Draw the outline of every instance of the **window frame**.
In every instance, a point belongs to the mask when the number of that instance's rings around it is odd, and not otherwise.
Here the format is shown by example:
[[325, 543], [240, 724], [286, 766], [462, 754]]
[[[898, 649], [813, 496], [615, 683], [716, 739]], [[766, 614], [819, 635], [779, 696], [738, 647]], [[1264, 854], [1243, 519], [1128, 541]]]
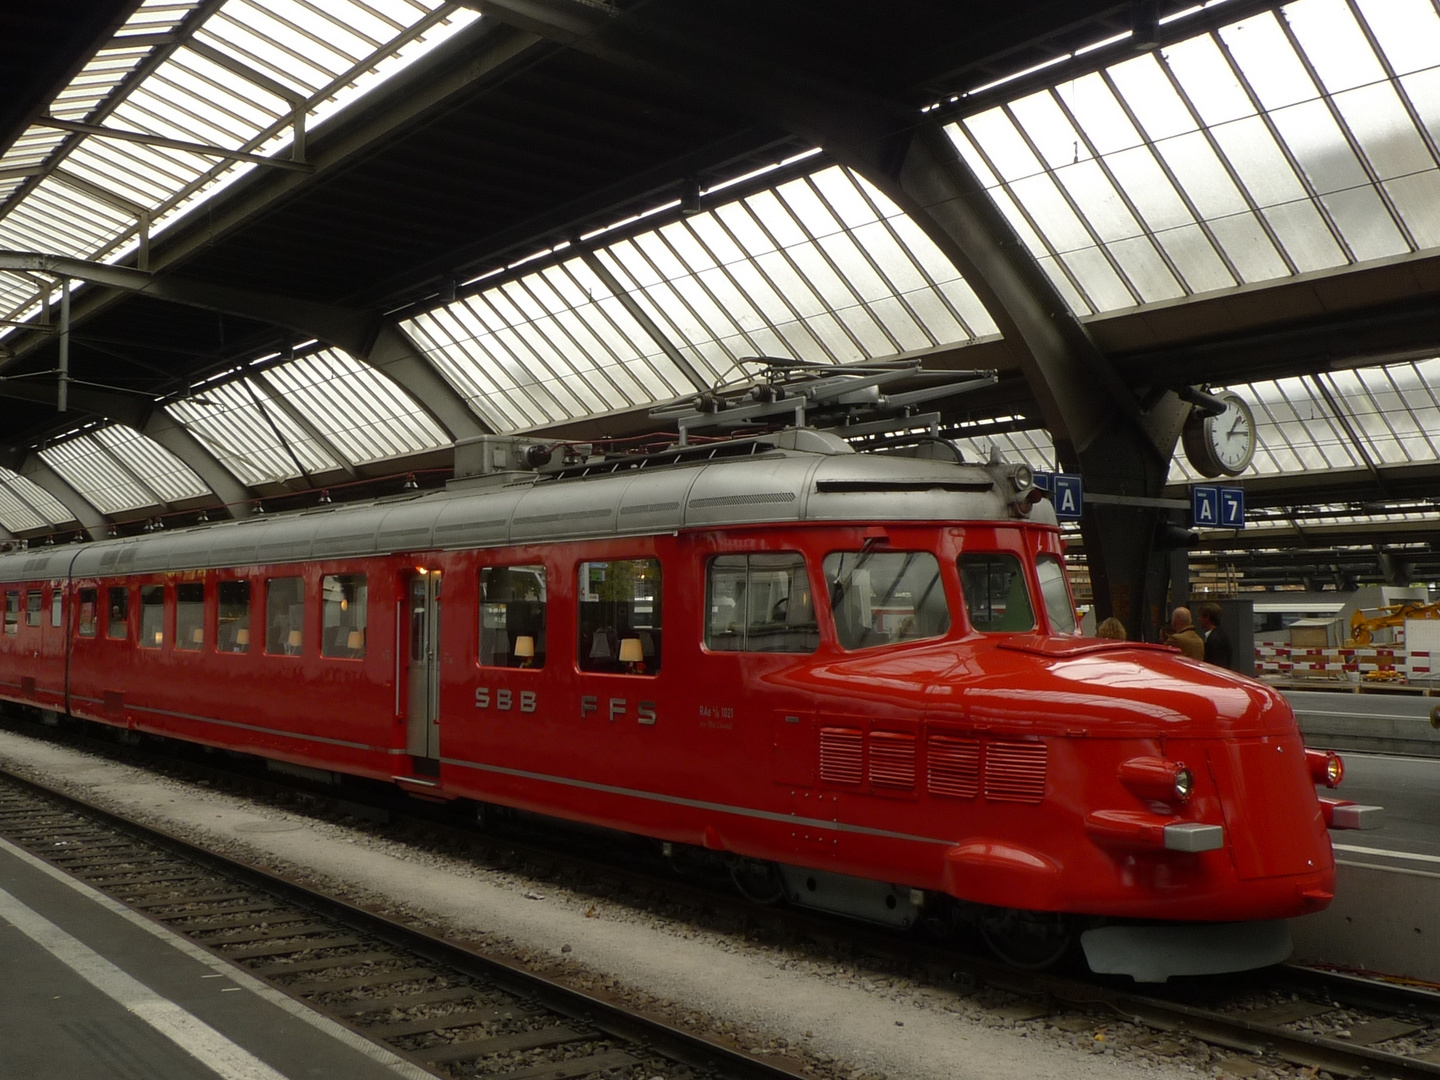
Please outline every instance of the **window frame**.
[[[508, 562], [480, 567], [477, 576], [477, 663], [480, 667], [542, 670], [547, 660], [550, 582], [548, 568], [542, 561], [529, 562]], [[538, 604], [538, 618], [533, 618], [534, 613], [526, 610], [526, 618], [517, 623], [512, 629], [528, 629], [530, 634], [511, 634], [512, 605], [520, 603]], [[523, 581], [526, 576], [539, 579], [539, 597], [514, 596], [514, 582]], [[515, 652], [515, 648], [523, 637], [529, 637], [531, 653], [528, 657]], [[495, 593], [491, 596], [487, 576], [502, 572], [507, 576], [493, 582]], [[497, 634], [504, 635], [503, 648], [494, 648], [489, 639]], [[504, 626], [486, 627], [492, 616], [503, 617]]]
[[[819, 625], [809, 561], [802, 551], [788, 549], [764, 551], [722, 552], [712, 555], [705, 564], [705, 618], [702, 643], [707, 651], [718, 653], [773, 653], [791, 655], [809, 655], [818, 650], [820, 638]], [[786, 571], [792, 573], [785, 596], [766, 605], [772, 617], [781, 602], [787, 604], [779, 618], [756, 623], [751, 605], [755, 591], [754, 582], [758, 574]], [[717, 594], [717, 571], [740, 570], [742, 565], [744, 575], [743, 595], [727, 597]], [[798, 582], [808, 600], [809, 622], [791, 622], [789, 607]], [[716, 620], [727, 598], [740, 617], [730, 623], [737, 630], [721, 629]], [[769, 643], [780, 647], [752, 647], [752, 639], [758, 627], [762, 632], [777, 626], [781, 628]], [[796, 635], [803, 635], [801, 647], [783, 647], [797, 643]], [[726, 584], [732, 584], [735, 578], [726, 578]], [[742, 602], [745, 606], [744, 612], [737, 611]], [[726, 565], [733, 560], [741, 565]]]
[[[657, 554], [590, 558], [576, 563], [575, 617], [577, 670], [586, 674], [655, 675], [660, 669], [663, 628], [663, 564]], [[653, 568], [654, 583], [647, 598], [632, 588], [628, 597], [615, 596], [615, 584], [620, 578], [611, 576], [611, 568], [624, 564], [632, 566], [645, 565], [646, 571], [629, 578], [629, 584], [650, 580], [646, 575]], [[621, 659], [627, 643], [632, 638], [639, 642], [639, 659]], [[637, 600], [650, 600], [649, 622], [642, 625], [634, 617], [641, 611]], [[593, 569], [604, 566], [606, 572], [597, 579]], [[604, 644], [599, 643], [603, 632]]]
[[[106, 618], [105, 639], [113, 641], [127, 641], [129, 628], [129, 585], [119, 586], [111, 585], [106, 587]], [[115, 612], [117, 596], [119, 600], [119, 615], [117, 619]], [[115, 633], [117, 625], [120, 629], [120, 633]]]
[[[321, 656], [329, 659], [361, 660], [365, 657], [368, 632], [368, 575], [362, 573], [328, 573], [321, 576]], [[333, 641], [327, 639], [331, 613], [345, 616], [336, 620], [336, 627], [347, 627], [345, 644], [340, 645], [338, 632]], [[327, 598], [333, 583], [338, 583], [342, 599], [337, 602]], [[357, 632], [361, 635], [358, 648], [350, 646], [351, 636]], [[358, 589], [353, 600], [346, 590], [358, 582]]]
[[[306, 636], [305, 627], [308, 616], [308, 594], [304, 575], [279, 575], [265, 578], [265, 637], [263, 647], [264, 655], [296, 658], [305, 655]], [[283, 631], [276, 630], [279, 623], [271, 603], [277, 599], [276, 593], [281, 591], [280, 601], [287, 600], [282, 594], [290, 589], [277, 590], [276, 585], [281, 582], [298, 582], [299, 596], [298, 602], [292, 599], [287, 602]], [[294, 610], [297, 606], [300, 610], [297, 627]], [[277, 641], [282, 632], [286, 638], [283, 642]]]

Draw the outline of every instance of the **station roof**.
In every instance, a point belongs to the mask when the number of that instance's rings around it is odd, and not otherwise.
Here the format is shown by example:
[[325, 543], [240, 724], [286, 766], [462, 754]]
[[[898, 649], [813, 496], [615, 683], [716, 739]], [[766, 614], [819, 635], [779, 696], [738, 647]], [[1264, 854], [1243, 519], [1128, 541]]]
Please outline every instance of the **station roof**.
[[[938, 403], [943, 430], [983, 460], [992, 447], [1052, 469], [1056, 452], [1014, 351], [974, 288], [908, 213], [833, 150], [782, 124], [753, 92], [755, 70], [777, 71], [776, 92], [865, 93], [939, 122], [1009, 227], [1115, 368], [1142, 397], [1190, 385], [1240, 391], [1255, 407], [1260, 449], [1243, 477], [1252, 527], [1211, 539], [1252, 582], [1440, 579], [1440, 258], [1440, 16], [1432, 0], [1029, 1], [1008, 5], [734, 0], [730, 3], [374, 0], [57, 0], [2, 17], [10, 55], [0, 77], [0, 529], [32, 540], [303, 501], [444, 478], [456, 440], [487, 432], [581, 440], [653, 430], [652, 409], [748, 378], [756, 356], [838, 365], [920, 357], [928, 368], [996, 371], [994, 386]], [[710, 77], [680, 82], [657, 59], [677, 44], [708, 59]], [[1200, 476], [1178, 452], [1169, 477], [1175, 495]], [[614, 25], [651, 50], [617, 47]]]

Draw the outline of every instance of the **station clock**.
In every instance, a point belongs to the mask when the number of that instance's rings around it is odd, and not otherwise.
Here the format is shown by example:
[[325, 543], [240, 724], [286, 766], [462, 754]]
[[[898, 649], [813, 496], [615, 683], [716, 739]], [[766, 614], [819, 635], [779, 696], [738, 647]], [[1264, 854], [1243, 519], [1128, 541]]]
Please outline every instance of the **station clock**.
[[1214, 395], [1225, 407], [1224, 412], [1205, 416], [1197, 410], [1193, 411], [1183, 427], [1182, 442], [1187, 459], [1197, 472], [1209, 479], [1223, 475], [1235, 476], [1244, 470], [1252, 460], [1256, 446], [1256, 434], [1253, 412], [1245, 400], [1231, 390]]

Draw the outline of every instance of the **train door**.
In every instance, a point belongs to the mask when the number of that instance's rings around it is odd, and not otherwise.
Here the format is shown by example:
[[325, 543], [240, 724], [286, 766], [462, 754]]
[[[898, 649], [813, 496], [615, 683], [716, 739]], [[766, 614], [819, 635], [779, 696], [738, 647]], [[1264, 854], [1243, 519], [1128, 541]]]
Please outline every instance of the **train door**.
[[416, 771], [438, 775], [438, 760], [440, 755], [439, 674], [439, 644], [442, 575], [438, 572], [418, 571], [411, 576], [407, 589], [408, 626], [406, 719], [407, 723], [407, 750], [416, 760]]

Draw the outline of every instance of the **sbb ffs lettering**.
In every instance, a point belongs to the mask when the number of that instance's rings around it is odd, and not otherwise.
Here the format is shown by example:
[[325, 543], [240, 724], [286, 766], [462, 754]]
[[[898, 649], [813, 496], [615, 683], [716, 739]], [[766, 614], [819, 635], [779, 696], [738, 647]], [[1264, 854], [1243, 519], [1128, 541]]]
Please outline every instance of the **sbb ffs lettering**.
[[518, 711], [525, 713], [532, 713], [536, 711], [537, 703], [537, 694], [532, 691], [522, 691], [517, 694], [509, 689], [500, 689], [493, 691], [487, 687], [477, 687], [475, 691], [475, 708], [480, 709], [487, 709], [492, 707], [499, 711], [509, 711], [518, 706]]
[[[655, 725], [657, 716], [655, 703], [651, 701], [640, 701], [636, 708], [637, 723], [644, 725]], [[610, 721], [625, 717], [629, 709], [628, 699], [612, 697], [607, 699], [606, 710]], [[580, 712], [582, 720], [592, 713], [600, 712], [599, 698], [594, 695], [583, 695], [580, 699]]]

